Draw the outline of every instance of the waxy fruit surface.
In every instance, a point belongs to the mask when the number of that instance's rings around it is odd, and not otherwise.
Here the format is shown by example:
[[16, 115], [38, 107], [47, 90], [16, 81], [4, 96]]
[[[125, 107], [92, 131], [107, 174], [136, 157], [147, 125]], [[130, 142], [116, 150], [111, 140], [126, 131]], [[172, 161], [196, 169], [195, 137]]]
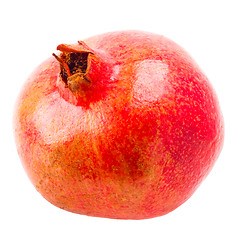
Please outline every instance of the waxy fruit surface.
[[211, 170], [221, 150], [223, 142], [223, 120], [216, 95], [207, 78], [196, 63], [182, 48], [172, 41], [160, 35], [137, 31], [122, 31], [103, 34], [72, 44], [59, 44], [57, 52], [35, 69], [26, 82], [17, 100], [14, 117], [14, 127], [17, 149], [23, 165], [33, 185], [48, 201], [62, 209], [76, 213], [100, 217], [123, 219], [143, 219], [161, 216], [175, 209], [188, 199]]

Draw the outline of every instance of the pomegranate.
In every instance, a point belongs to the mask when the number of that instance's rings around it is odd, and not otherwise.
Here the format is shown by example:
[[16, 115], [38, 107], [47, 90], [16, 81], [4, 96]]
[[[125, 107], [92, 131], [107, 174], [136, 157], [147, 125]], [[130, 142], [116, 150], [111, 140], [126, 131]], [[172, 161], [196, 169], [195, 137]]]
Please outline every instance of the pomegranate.
[[58, 52], [42, 63], [31, 75], [25, 84], [17, 100], [14, 118], [14, 127], [17, 149], [23, 165], [32, 183], [42, 196], [54, 205], [71, 212], [92, 216], [120, 219], [143, 219], [157, 217], [168, 213], [184, 203], [194, 192], [213, 167], [223, 145], [223, 120], [216, 95], [207, 78], [194, 61], [182, 48], [172, 41], [160, 35], [138, 31], [120, 31], [100, 35], [72, 44], [62, 44], [57, 47]]

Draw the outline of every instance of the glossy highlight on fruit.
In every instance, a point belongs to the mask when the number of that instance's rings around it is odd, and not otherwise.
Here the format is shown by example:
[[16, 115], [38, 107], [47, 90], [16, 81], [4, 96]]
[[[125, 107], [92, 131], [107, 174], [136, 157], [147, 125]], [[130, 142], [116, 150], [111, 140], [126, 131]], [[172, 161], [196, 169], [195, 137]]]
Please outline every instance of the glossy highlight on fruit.
[[32, 183], [44, 198], [56, 206], [71, 212], [92, 216], [119, 219], [143, 219], [157, 217], [168, 213], [183, 204], [194, 192], [212, 168], [222, 149], [224, 131], [223, 120], [216, 94], [207, 78], [193, 59], [178, 45], [165, 37], [156, 34], [138, 31], [120, 31], [102, 34], [73, 44], [60, 44], [56, 52], [39, 66], [28, 78], [17, 100], [14, 118], [14, 130], [17, 149], [23, 165]]

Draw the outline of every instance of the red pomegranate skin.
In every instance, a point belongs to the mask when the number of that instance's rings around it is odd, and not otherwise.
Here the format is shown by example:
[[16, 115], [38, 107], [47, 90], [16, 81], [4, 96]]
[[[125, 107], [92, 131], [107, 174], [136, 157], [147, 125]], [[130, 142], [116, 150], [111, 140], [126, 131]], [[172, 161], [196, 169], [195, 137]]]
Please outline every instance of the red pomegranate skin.
[[[14, 129], [17, 149], [23, 165], [32, 183], [42, 196], [57, 207], [72, 212], [92, 216], [119, 219], [147, 219], [167, 214], [185, 202], [194, 192], [212, 168], [222, 148], [224, 131], [223, 120], [216, 95], [207, 78], [192, 58], [178, 45], [165, 37], [155, 34], [138, 31], [120, 31], [99, 35], [71, 45], [58, 45], [59, 52], [42, 63], [30, 76], [26, 82], [17, 100], [14, 118]], [[60, 59], [61, 54], [76, 52], [88, 65], [85, 74], [87, 81], [78, 80], [69, 88], [59, 70], [67, 71]]]

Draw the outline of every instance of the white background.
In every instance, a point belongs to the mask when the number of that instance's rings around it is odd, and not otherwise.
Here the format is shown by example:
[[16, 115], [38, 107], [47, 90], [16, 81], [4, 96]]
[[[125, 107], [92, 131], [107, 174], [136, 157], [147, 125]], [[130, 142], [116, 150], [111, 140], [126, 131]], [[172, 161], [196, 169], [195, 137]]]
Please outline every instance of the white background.
[[[204, 0], [198, 1], [144, 0], [140, 1], [122, 0], [117, 2], [113, 0], [43, 1], [10, 1], [1, 1], [0, 8], [0, 21], [1, 27], [0, 48], [0, 113], [0, 144], [1, 148], [0, 173], [0, 239], [36, 239], [106, 239], [137, 239], [185, 239], [223, 239], [240, 240], [240, 235], [240, 179], [239, 175], [240, 167], [240, 106], [240, 10], [239, 1]], [[16, 151], [12, 130], [12, 118], [14, 103], [22, 85], [34, 68], [53, 53], [57, 45], [61, 43], [72, 43], [100, 33], [128, 29], [134, 29], [152, 32], [164, 35], [178, 43], [188, 51], [199, 64], [210, 80], [218, 95], [225, 121], [225, 142], [223, 150], [213, 170], [193, 196], [183, 205], [168, 215], [152, 219], [136, 221], [130, 220], [113, 220], [83, 216], [66, 212], [55, 207], [42, 198], [29, 181], [22, 167]]]

